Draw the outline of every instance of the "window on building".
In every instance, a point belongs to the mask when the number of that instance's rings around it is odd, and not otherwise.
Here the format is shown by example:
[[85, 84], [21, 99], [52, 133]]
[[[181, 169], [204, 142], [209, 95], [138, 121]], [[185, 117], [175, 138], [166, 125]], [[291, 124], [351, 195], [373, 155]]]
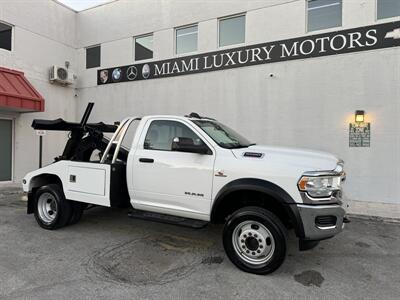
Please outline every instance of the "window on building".
[[135, 61], [149, 59], [153, 58], [153, 34], [134, 38], [134, 47]]
[[185, 53], [197, 51], [198, 35], [198, 25], [191, 25], [193, 26], [189, 26], [181, 28], [177, 28], [176, 31], [176, 54], [180, 54]]
[[219, 20], [219, 46], [221, 47], [231, 45], [245, 43], [245, 15], [236, 16], [225, 18]]
[[201, 145], [203, 142], [194, 132], [185, 125], [181, 123], [176, 121], [162, 120], [158, 120], [152, 122], [150, 126], [146, 135], [144, 145], [144, 149], [153, 150], [157, 150], [172, 151], [172, 142], [175, 137], [188, 138], [192, 139], [195, 145]]
[[5, 49], [11, 51], [12, 39], [12, 26], [5, 24], [0, 22], [0, 48]]
[[94, 46], [86, 48], [86, 67], [87, 69], [91, 68], [100, 67], [101, 61], [101, 46], [99, 45], [95, 46]]
[[342, 0], [307, 0], [308, 23], [307, 30], [310, 31], [320, 30], [329, 28], [338, 27], [342, 25]]
[[377, 18], [380, 19], [388, 18], [393, 17], [400, 16], [400, 1], [398, 0], [377, 0]]

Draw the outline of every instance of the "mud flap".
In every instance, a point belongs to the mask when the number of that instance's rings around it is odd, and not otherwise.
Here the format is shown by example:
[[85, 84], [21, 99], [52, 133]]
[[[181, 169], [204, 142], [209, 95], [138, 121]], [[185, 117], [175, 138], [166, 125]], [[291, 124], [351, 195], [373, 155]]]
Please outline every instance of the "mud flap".
[[31, 214], [34, 213], [34, 192], [30, 191], [32, 192], [28, 192], [27, 210], [27, 214]]

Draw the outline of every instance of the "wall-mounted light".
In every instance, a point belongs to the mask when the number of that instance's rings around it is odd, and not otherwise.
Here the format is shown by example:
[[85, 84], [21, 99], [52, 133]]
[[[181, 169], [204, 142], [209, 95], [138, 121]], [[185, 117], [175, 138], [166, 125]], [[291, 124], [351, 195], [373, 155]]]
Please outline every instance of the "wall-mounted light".
[[349, 123], [349, 147], [370, 147], [371, 141], [371, 124], [365, 120], [365, 110], [356, 110], [354, 116], [354, 122]]
[[356, 110], [355, 113], [355, 122], [358, 123], [362, 123], [364, 122], [364, 118], [365, 112], [362, 110]]

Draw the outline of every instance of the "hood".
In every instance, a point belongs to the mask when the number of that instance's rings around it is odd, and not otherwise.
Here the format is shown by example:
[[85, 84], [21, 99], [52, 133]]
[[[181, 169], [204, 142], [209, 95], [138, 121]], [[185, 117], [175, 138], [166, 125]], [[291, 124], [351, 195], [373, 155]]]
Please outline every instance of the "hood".
[[[233, 154], [239, 159], [244, 159], [254, 161], [260, 161], [285, 164], [289, 164], [294, 167], [296, 166], [307, 171], [325, 171], [334, 170], [338, 164], [339, 160], [336, 156], [328, 152], [318, 151], [306, 149], [285, 147], [254, 145], [247, 148], [235, 149], [232, 150]], [[250, 153], [261, 153], [262, 157], [246, 156], [245, 153]]]

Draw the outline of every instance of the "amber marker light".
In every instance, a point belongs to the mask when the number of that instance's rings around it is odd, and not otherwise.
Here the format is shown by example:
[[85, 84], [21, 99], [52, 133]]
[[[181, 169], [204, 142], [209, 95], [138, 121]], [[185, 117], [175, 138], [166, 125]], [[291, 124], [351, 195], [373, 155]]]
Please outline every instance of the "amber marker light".
[[308, 177], [303, 177], [299, 180], [298, 185], [299, 190], [304, 191], [306, 191], [306, 186], [308, 181]]

